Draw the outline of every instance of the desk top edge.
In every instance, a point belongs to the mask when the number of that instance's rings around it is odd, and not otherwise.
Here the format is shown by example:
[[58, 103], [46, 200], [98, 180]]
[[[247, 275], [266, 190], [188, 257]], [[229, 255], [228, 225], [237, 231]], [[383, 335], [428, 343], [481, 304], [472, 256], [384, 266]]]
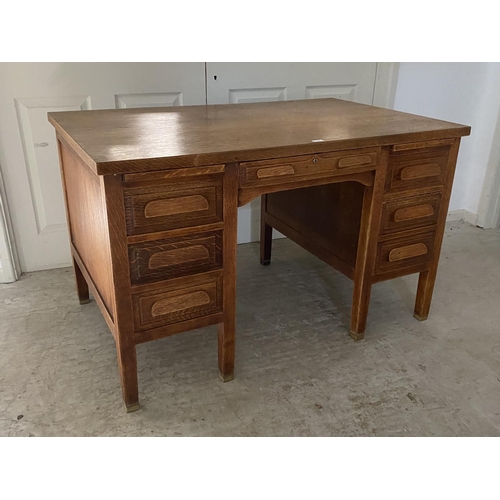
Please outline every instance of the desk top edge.
[[[462, 137], [471, 134], [468, 126], [377, 107], [335, 99], [288, 101], [267, 103], [207, 105], [161, 108], [147, 108], [52, 112], [48, 113], [49, 122], [54, 126], [59, 136], [99, 175], [136, 172], [223, 163], [231, 163], [355, 148], [388, 146], [396, 144]], [[315, 135], [326, 138], [316, 141], [310, 140]]]

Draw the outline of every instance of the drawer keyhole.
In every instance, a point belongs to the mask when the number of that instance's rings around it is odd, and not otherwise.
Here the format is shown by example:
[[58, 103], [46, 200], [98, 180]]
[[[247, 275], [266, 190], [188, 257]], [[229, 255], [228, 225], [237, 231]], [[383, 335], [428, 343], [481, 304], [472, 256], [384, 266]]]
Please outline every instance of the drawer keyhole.
[[319, 158], [315, 158], [312, 160], [314, 164], [317, 164], [319, 160], [317, 159]]

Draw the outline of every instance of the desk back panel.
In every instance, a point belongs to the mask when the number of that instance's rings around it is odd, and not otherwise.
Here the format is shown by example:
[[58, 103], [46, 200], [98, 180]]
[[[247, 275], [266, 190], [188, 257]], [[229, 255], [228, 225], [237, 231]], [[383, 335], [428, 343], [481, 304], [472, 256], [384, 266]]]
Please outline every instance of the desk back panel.
[[346, 182], [311, 187], [268, 194], [266, 211], [270, 215], [301, 234], [308, 240], [313, 241], [329, 253], [341, 260], [350, 268], [354, 268], [356, 261], [364, 188], [362, 184], [355, 182]]

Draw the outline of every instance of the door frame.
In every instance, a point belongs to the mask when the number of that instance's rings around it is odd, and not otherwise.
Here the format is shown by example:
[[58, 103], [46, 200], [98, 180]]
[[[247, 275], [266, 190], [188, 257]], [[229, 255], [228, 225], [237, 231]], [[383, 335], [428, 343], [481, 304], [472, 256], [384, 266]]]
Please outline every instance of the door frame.
[[476, 225], [482, 228], [487, 229], [495, 228], [500, 226], [500, 109], [496, 121], [493, 138], [482, 189], [478, 210]]
[[400, 63], [398, 62], [377, 62], [374, 90], [373, 105], [390, 109], [394, 108], [395, 99]]
[[0, 165], [0, 283], [10, 283], [18, 280], [21, 274], [19, 260], [17, 250], [15, 243], [13, 230], [7, 202], [5, 188], [1, 169]]
[[[0, 165], [0, 283], [8, 283], [18, 280], [21, 274], [18, 254], [15, 242], [13, 229], [12, 225]], [[399, 63], [395, 62], [378, 62], [376, 72], [372, 105], [381, 107], [393, 108], [395, 98], [399, 68]], [[205, 103], [207, 101], [206, 63], [205, 64]], [[500, 174], [498, 180], [500, 184]]]

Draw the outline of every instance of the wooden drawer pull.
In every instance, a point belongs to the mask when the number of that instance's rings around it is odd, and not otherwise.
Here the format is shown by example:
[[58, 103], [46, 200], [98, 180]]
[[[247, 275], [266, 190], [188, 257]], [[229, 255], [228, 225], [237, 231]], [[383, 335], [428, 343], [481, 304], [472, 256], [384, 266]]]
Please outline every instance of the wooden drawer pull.
[[403, 181], [423, 178], [440, 176], [441, 170], [437, 163], [426, 163], [428, 164], [414, 165], [405, 167], [401, 171], [401, 178]]
[[444, 140], [426, 141], [428, 142], [413, 143], [399, 144], [392, 146], [392, 150], [396, 152], [397, 151], [404, 151], [417, 149], [437, 147], [443, 146], [447, 146], [453, 144], [454, 139], [442, 139]]
[[372, 164], [372, 158], [367, 155], [361, 156], [352, 156], [339, 159], [338, 166], [340, 168], [345, 168], [357, 166], [368, 165]]
[[406, 259], [423, 255], [427, 254], [428, 250], [427, 246], [423, 243], [418, 243], [416, 244], [410, 245], [394, 249], [390, 251], [388, 258], [389, 262], [393, 262]]
[[152, 270], [170, 266], [185, 264], [191, 262], [207, 259], [209, 258], [209, 251], [207, 247], [203, 245], [194, 245], [194, 246], [183, 248], [167, 250], [153, 254], [149, 260], [148, 267]]
[[274, 167], [259, 169], [257, 172], [257, 178], [265, 178], [281, 176], [286, 175], [293, 175], [295, 172], [294, 168], [290, 165], [283, 166]]
[[396, 210], [394, 214], [394, 221], [399, 222], [416, 219], [420, 218], [427, 217], [434, 215], [434, 208], [429, 204], [420, 205], [403, 208]]
[[192, 195], [174, 198], [154, 200], [147, 203], [144, 210], [144, 214], [146, 218], [160, 217], [184, 213], [207, 210], [209, 206], [208, 200], [202, 195]]
[[205, 291], [197, 291], [186, 294], [180, 295], [157, 301], [153, 305], [151, 311], [151, 316], [156, 317], [161, 316], [190, 308], [202, 306], [210, 303], [210, 296]]

